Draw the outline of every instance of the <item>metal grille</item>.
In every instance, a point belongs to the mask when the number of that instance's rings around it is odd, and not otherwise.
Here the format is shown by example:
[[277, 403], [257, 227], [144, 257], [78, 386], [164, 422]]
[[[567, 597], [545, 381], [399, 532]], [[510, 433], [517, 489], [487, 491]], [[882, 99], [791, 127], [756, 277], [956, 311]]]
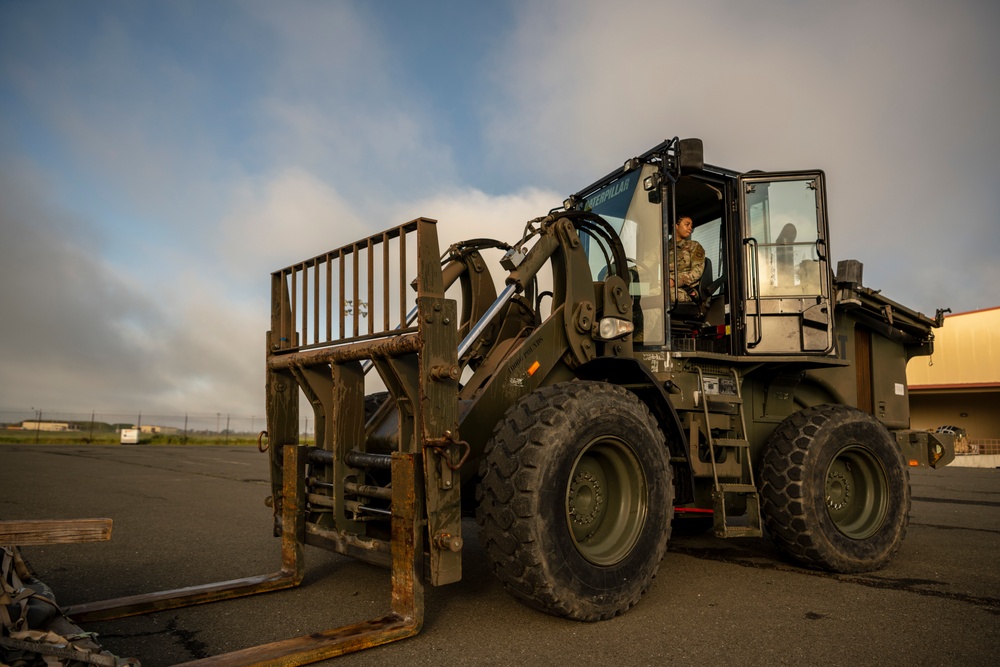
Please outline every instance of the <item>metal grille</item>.
[[1000, 439], [969, 439], [966, 448], [967, 451], [956, 453], [971, 455], [993, 455], [1000, 454]]
[[350, 341], [359, 341], [407, 332], [407, 315], [415, 302], [416, 294], [411, 287], [417, 276], [417, 248], [415, 233], [422, 220], [416, 220], [272, 273], [272, 331], [279, 332], [278, 345], [282, 350], [319, 348]]

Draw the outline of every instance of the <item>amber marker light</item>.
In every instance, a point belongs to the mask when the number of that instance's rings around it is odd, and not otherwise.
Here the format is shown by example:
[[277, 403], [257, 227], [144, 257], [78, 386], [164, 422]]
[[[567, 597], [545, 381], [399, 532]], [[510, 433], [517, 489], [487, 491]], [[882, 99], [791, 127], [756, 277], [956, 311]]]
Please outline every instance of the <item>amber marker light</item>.
[[527, 372], [529, 376], [533, 376], [536, 371], [540, 368], [540, 364], [537, 360], [532, 363]]
[[918, 467], [919, 465], [919, 461], [915, 459], [911, 459], [910, 461], [909, 459], [909, 466], [912, 467]]

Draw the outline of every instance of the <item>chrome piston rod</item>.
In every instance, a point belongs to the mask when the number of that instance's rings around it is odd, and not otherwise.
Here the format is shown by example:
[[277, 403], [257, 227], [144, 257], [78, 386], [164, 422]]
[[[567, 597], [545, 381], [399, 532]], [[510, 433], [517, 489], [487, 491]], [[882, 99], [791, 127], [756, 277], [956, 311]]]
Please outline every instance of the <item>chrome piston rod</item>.
[[513, 297], [517, 290], [516, 285], [508, 284], [495, 301], [461, 342], [458, 349], [458, 358], [461, 359], [468, 351], [483, 332], [492, 322], [500, 311], [509, 301]]

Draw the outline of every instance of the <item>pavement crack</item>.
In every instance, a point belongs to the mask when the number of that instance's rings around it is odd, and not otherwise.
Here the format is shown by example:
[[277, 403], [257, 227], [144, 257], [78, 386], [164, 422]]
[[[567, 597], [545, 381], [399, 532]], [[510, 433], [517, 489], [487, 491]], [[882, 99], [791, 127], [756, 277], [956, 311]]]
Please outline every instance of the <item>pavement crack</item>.
[[182, 629], [178, 627], [178, 619], [175, 615], [169, 622], [167, 626], [168, 633], [179, 639], [181, 644], [188, 653], [195, 659], [201, 659], [210, 657], [209, 648], [207, 644], [197, 639], [197, 633]]
[[174, 616], [167, 624], [166, 628], [147, 631], [123, 632], [101, 632], [98, 637], [103, 641], [110, 639], [125, 640], [138, 638], [161, 637], [168, 637], [176, 639], [185, 651], [194, 659], [203, 659], [211, 656], [207, 643], [197, 640], [197, 633], [178, 627], [178, 617]]

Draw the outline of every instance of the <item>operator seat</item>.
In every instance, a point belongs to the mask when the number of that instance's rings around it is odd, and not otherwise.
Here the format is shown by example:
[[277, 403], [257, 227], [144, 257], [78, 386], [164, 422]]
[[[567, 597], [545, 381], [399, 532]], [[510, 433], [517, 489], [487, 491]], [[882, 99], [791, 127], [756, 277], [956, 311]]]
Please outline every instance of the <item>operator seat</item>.
[[723, 281], [722, 276], [712, 280], [712, 261], [706, 256], [704, 270], [699, 282], [698, 291], [700, 298], [700, 302], [679, 302], [675, 304], [672, 313], [673, 320], [680, 321], [698, 321], [703, 319], [711, 301], [712, 295]]

